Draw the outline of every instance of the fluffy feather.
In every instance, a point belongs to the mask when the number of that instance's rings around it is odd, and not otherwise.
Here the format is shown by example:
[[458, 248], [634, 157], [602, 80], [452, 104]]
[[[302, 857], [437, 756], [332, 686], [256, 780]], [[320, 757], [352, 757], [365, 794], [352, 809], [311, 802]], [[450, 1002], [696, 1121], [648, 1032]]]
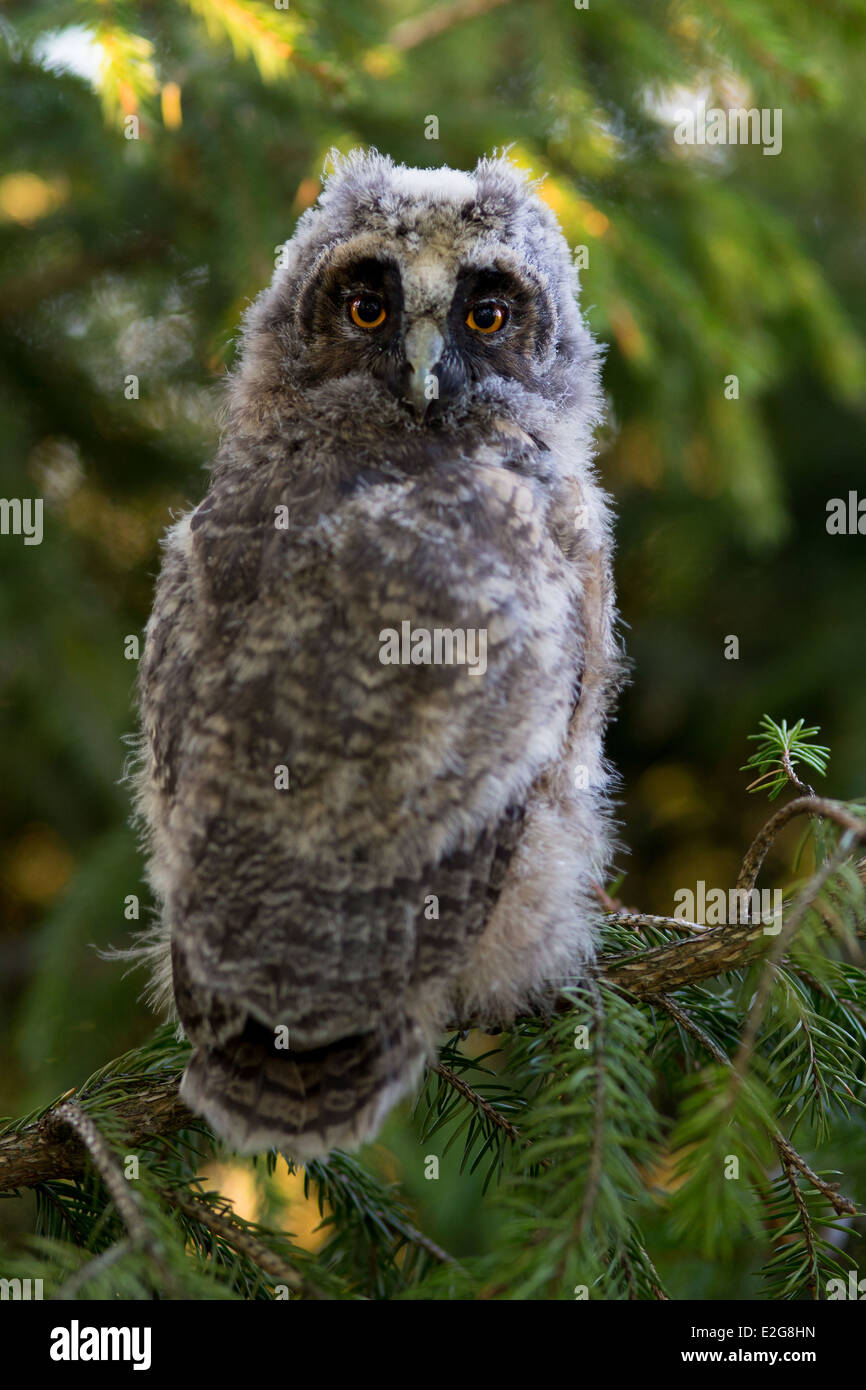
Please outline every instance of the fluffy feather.
[[[302, 216], [281, 269], [245, 317], [241, 363], [230, 383], [227, 429], [204, 501], [169, 531], [140, 673], [142, 745], [135, 783], [162, 920], [148, 944], [158, 994], [166, 995], [170, 968], [177, 1011], [195, 1049], [181, 1092], [227, 1141], [246, 1152], [274, 1145], [301, 1160], [372, 1138], [392, 1104], [411, 1090], [444, 1022], [458, 1015], [502, 1026], [524, 1008], [543, 1007], [593, 954], [591, 881], [603, 876], [611, 855], [610, 774], [601, 750], [604, 726], [621, 671], [610, 566], [610, 513], [592, 470], [593, 431], [600, 417], [599, 352], [578, 311], [576, 271], [554, 216], [508, 159], [482, 160], [473, 172], [407, 169], [372, 151], [337, 160], [317, 205]], [[382, 664], [381, 632], [411, 628], [485, 632], [486, 670], [459, 664]], [[422, 319], [436, 324], [445, 345], [435, 374], [443, 392], [420, 417], [407, 405], [406, 333]], [[488, 343], [467, 331], [465, 302], [491, 284], [511, 308], [504, 334]], [[381, 337], [357, 331], [344, 309], [355, 282], [381, 295], [389, 314]], [[274, 786], [278, 768], [288, 769], [289, 789]], [[274, 523], [287, 506], [289, 529]], [[288, 1049], [273, 1041], [288, 1028]]]

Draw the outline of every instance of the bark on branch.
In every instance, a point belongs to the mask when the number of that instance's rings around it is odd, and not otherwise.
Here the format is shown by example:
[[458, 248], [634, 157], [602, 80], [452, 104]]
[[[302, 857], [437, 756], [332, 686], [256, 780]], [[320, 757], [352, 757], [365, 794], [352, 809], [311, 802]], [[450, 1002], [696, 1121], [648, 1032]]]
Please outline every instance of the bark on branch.
[[[21, 1187], [30, 1187], [49, 1180], [80, 1177], [88, 1167], [88, 1150], [73, 1131], [58, 1124], [59, 1105], [50, 1110], [38, 1121], [20, 1130], [0, 1135], [0, 1191], [12, 1191]], [[154, 1135], [168, 1135], [200, 1123], [180, 1100], [178, 1093], [178, 1079], [155, 1082], [143, 1078], [139, 1087], [118, 1104], [113, 1113], [126, 1132], [131, 1150]]]
[[599, 976], [605, 983], [627, 990], [640, 1000], [667, 993], [740, 967], [767, 950], [773, 939], [761, 923], [748, 922], [709, 929], [699, 935], [653, 948], [634, 955], [601, 959]]

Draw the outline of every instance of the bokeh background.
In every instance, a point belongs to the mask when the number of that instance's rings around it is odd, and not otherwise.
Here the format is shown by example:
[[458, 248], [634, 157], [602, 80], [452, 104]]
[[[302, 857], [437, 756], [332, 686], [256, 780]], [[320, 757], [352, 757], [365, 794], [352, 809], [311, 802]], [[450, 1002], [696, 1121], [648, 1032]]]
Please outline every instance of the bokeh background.
[[[0, 3], [0, 319], [0, 494], [46, 499], [43, 544], [0, 536], [0, 786], [0, 1115], [40, 1106], [152, 1032], [138, 978], [101, 959], [92, 947], [128, 942], [127, 897], [149, 904], [121, 777], [136, 671], [126, 638], [140, 636], [148, 614], [160, 536], [173, 512], [200, 500], [219, 427], [220, 392], [243, 308], [271, 277], [276, 249], [315, 197], [328, 148], [371, 144], [410, 164], [468, 166], [497, 147], [534, 171], [582, 262], [583, 301], [591, 327], [606, 344], [610, 422], [601, 439], [600, 472], [619, 510], [617, 580], [634, 676], [611, 732], [610, 751], [622, 774], [622, 901], [648, 911], [671, 912], [677, 886], [729, 884], [765, 809], [746, 794], [742, 765], [762, 713], [819, 725], [833, 756], [822, 789], [844, 799], [866, 791], [866, 536], [827, 534], [827, 500], [866, 490], [864, 459], [866, 184], [866, 6], [858, 0], [792, 5], [784, 0], [589, 0], [476, 0], [420, 6], [416, 0], [261, 0], [37, 3]], [[782, 109], [783, 150], [676, 144], [676, 113], [703, 98], [708, 106]], [[422, 1224], [457, 1254], [495, 1240], [471, 1179], [441, 1183]], [[748, 1250], [711, 1269], [693, 1251], [671, 1248], [660, 1264], [675, 1296], [749, 1298]], [[372, 1161], [429, 1207], [405, 1115], [392, 1120]], [[248, 1170], [226, 1164], [216, 1179], [249, 1215], [259, 1199]], [[308, 1235], [318, 1220], [286, 1179], [287, 1225]], [[0, 1205], [0, 1231], [25, 1230], [31, 1215], [26, 1200]], [[781, 841], [767, 883], [789, 864], [795, 838]], [[739, 660], [725, 659], [727, 637], [739, 638]]]

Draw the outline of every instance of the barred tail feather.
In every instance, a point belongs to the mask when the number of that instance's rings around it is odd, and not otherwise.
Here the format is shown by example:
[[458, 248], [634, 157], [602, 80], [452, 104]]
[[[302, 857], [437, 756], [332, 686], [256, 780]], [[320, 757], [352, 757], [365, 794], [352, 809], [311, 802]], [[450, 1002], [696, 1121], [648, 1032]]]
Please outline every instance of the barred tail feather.
[[242, 1034], [217, 1046], [196, 1046], [181, 1083], [180, 1096], [191, 1109], [204, 1117], [220, 1137], [238, 1153], [251, 1153], [274, 1147], [301, 1164], [325, 1155], [333, 1148], [353, 1150], [374, 1137], [389, 1110], [416, 1085], [428, 1051], [421, 1030], [405, 1015], [373, 1032], [351, 1036], [309, 1051], [276, 1048], [273, 1030], [249, 1020]]

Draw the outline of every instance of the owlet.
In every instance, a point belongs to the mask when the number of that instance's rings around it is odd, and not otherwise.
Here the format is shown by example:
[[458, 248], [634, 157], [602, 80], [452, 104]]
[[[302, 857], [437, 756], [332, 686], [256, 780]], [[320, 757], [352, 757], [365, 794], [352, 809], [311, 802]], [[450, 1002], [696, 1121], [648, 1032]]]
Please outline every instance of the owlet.
[[483, 159], [471, 173], [407, 168], [373, 151], [337, 158], [317, 204], [303, 215], [271, 282], [245, 315], [240, 363], [230, 380], [226, 428], [204, 500], [169, 530], [140, 672], [141, 752], [135, 777], [161, 919], [150, 945], [158, 998], [173, 1000], [193, 1049], [180, 1094], [238, 1152], [276, 1147], [300, 1162], [374, 1138], [388, 1110], [413, 1088], [450, 1020], [505, 1026], [520, 1012], [544, 1008], [593, 954], [593, 881], [603, 877], [611, 855], [610, 778], [601, 739], [621, 670], [610, 565], [610, 510], [593, 474], [593, 431], [602, 414], [598, 349], [580, 315], [574, 262], [554, 216], [522, 173], [505, 158]]

